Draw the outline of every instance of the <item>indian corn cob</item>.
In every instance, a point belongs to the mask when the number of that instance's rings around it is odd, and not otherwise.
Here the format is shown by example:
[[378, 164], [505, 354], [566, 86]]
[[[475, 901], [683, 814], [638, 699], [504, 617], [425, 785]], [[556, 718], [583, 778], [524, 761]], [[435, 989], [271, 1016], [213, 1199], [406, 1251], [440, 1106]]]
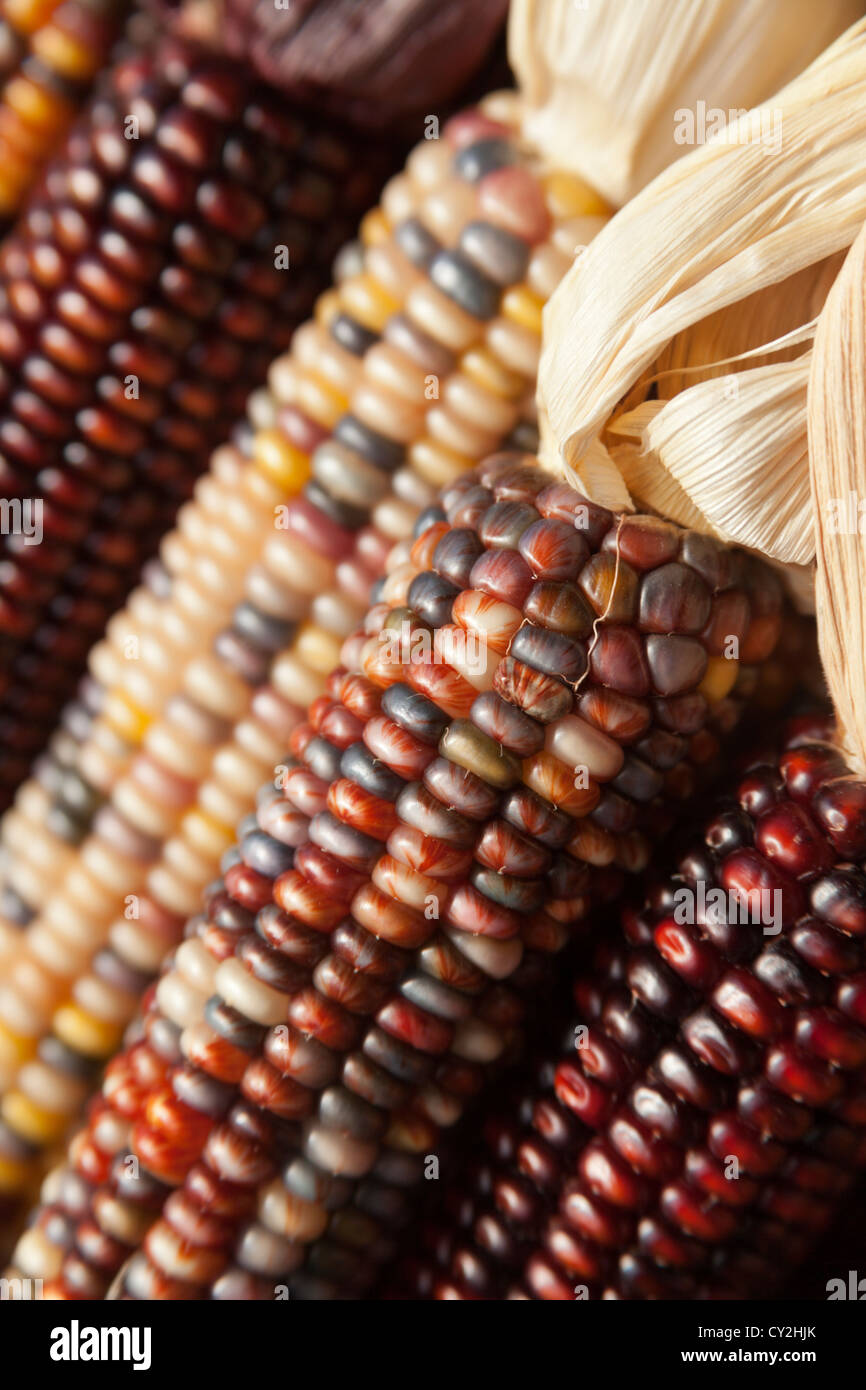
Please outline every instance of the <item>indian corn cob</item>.
[[0, 253], [3, 482], [7, 497], [41, 499], [43, 545], [19, 533], [5, 536], [2, 587], [3, 697], [0, 706], [6, 798], [40, 746], [94, 639], [191, 490], [209, 452], [240, 416], [248, 393], [311, 306], [332, 256], [370, 200], [386, 167], [377, 145], [355, 169], [348, 135], [329, 125], [312, 132], [300, 114], [281, 98], [186, 44], [162, 42], [115, 65], [109, 93], [95, 100]]
[[[509, 436], [531, 387], [538, 350], [541, 302], [569, 261], [563, 246], [578, 239], [599, 201], [575, 179], [533, 173], [502, 123], [474, 110], [451, 122], [441, 141], [423, 142], [388, 190], [383, 211], [367, 218], [365, 265], [347, 276], [270, 372], [274, 400], [254, 403], [261, 415], [248, 463], [235, 445], [218, 451], [211, 474], [161, 550], [162, 564], [130, 610], [145, 624], [141, 662], [123, 661], [126, 615], [114, 624], [93, 669], [117, 681], [82, 748], [78, 769], [64, 772], [49, 827], [40, 823], [46, 799], [28, 787], [6, 828], [6, 845], [17, 859], [7, 876], [6, 969], [0, 993], [0, 1068], [6, 1089], [50, 1034], [93, 1062], [110, 1055], [137, 1001], [138, 979], [155, 972], [233, 839], [233, 827], [252, 806], [256, 788], [279, 761], [304, 707], [321, 692], [393, 541], [406, 534], [441, 482], [460, 476], [478, 454]], [[43, 1140], [55, 1138], [80, 1104], [78, 1084], [61, 1090], [44, 1119]], [[112, 986], [104, 976], [106, 942], [123, 962], [123, 985]], [[40, 875], [53, 890], [36, 916], [32, 909]], [[278, 503], [284, 511], [284, 528], [269, 526]]]
[[[650, 517], [614, 517], [518, 456], [505, 454], [455, 481], [420, 518], [411, 551], [383, 582], [364, 631], [344, 642], [341, 656], [356, 673], [337, 673], [291, 735], [293, 760], [266, 789], [180, 948], [150, 1000], [142, 1037], [111, 1063], [88, 1128], [72, 1142], [70, 1169], [48, 1181], [45, 1209], [18, 1249], [17, 1264], [64, 1296], [94, 1296], [160, 1215], [126, 1274], [126, 1292], [146, 1297], [202, 1297], [216, 1279], [213, 1296], [260, 1295], [279, 1269], [303, 1297], [334, 1297], [359, 1279], [359, 1257], [340, 1250], [344, 1232], [375, 1227], [376, 1200], [417, 1181], [422, 1157], [474, 1094], [522, 1007], [511, 981], [525, 952], [557, 951], [580, 924], [611, 867], [632, 872], [646, 867], [651, 838], [669, 823], [669, 802], [693, 793], [701, 765], [712, 759], [779, 636], [784, 608], [778, 580], [756, 560]], [[376, 1251], [362, 1236], [363, 1264], [375, 1270]], [[126, 1182], [128, 1155], [138, 1160], [138, 1176]]]
[[15, 216], [25, 197], [88, 94], [92, 79], [97, 75], [119, 33], [128, 6], [124, 0], [3, 0], [0, 10], [0, 224]]
[[[422, 277], [393, 241], [368, 248], [367, 255], [379, 274], [350, 275], [343, 296], [361, 317], [338, 312], [339, 296], [322, 305], [334, 322], [324, 339], [321, 365], [311, 362], [310, 346], [324, 337], [311, 324], [293, 361], [299, 380], [292, 387], [292, 359], [275, 365], [271, 378], [281, 411], [260, 400], [255, 418], [262, 427], [244, 491], [260, 496], [267, 486], [279, 502], [304, 483], [309, 464], [306, 454], [337, 424], [341, 395], [355, 381], [367, 390], [359, 409], [392, 409], [393, 452], [405, 448], [411, 462], [394, 480], [399, 495], [389, 509], [386, 477], [354, 455], [355, 471], [340, 486], [356, 490], [356, 504], [339, 501], [339, 516], [356, 524], [380, 498], [379, 515], [393, 529], [411, 509], [411, 498], [472, 460], [450, 446], [471, 450], [498, 438], [517, 416], [519, 399], [535, 368], [539, 295], [547, 294], [568, 262], [564, 247], [587, 230], [587, 224], [564, 216], [569, 207], [591, 209], [596, 201], [576, 183], [551, 178], [546, 192], [560, 223], [552, 239], [529, 250], [519, 236], [511, 242], [512, 255], [526, 261], [527, 282], [503, 293], [504, 316], [476, 322], [432, 288], [415, 296], [408, 324], [399, 316], [384, 333], [389, 313], [413, 290], [423, 290]], [[158, 566], [149, 572], [150, 592], [139, 592], [130, 608], [112, 621], [108, 641], [97, 646], [90, 663], [93, 679], [85, 691], [90, 710], [106, 704], [79, 758], [69, 730], [60, 741], [60, 766], [50, 761], [40, 771], [56, 802], [49, 813], [46, 794], [31, 782], [20, 794], [21, 814], [4, 825], [4, 841], [16, 863], [7, 873], [6, 916], [22, 923], [56, 883], [68, 857], [65, 846], [84, 838], [99, 800], [117, 778], [167, 696], [181, 688], [183, 667], [165, 656], [165, 626], [175, 617], [168, 641], [176, 640], [178, 604], [195, 613], [205, 645], [243, 594], [239, 581], [248, 552], [225, 534], [234, 514], [216, 517], [212, 498], [206, 526], [201, 506], [184, 515], [184, 535], [169, 537], [161, 552], [170, 577]], [[452, 244], [477, 203], [476, 187], [451, 174], [437, 141], [423, 144], [409, 165], [409, 176], [392, 184], [388, 201], [396, 223], [412, 201], [420, 203], [421, 222]], [[448, 385], [448, 402], [437, 405], [435, 368], [444, 379], [457, 356], [446, 344], [469, 325], [473, 331], [464, 367]], [[371, 552], [372, 534], [362, 528], [354, 594], [371, 564], [375, 573], [382, 551]], [[407, 426], [422, 426], [429, 412], [434, 436], [421, 436], [410, 451], [405, 440]], [[238, 455], [225, 450], [215, 463], [224, 479], [241, 466]], [[326, 477], [351, 446], [317, 459], [317, 472]], [[190, 541], [195, 542], [195, 574], [176, 574]], [[486, 224], [500, 249], [499, 275], [508, 234], [494, 222]], [[124, 659], [129, 635], [140, 638], [140, 660]], [[361, 368], [356, 360], [382, 335], [379, 351]], [[478, 410], [487, 400], [495, 428], [481, 424]], [[82, 732], [82, 709], [70, 711], [69, 728]], [[368, 237], [382, 231], [382, 216], [367, 221]], [[312, 480], [306, 494], [320, 502], [322, 484]], [[164, 604], [171, 584], [178, 595], [166, 614]], [[535, 215], [548, 219], [535, 188]], [[235, 495], [236, 530], [243, 522]], [[197, 637], [188, 631], [185, 641], [192, 649]], [[339, 612], [330, 615], [340, 633]], [[494, 347], [481, 346], [486, 335]]]
[[[604, 950], [597, 969], [576, 977], [572, 1044], [564, 1056], [544, 1062], [542, 1083], [524, 1099], [518, 1118], [496, 1117], [486, 1128], [487, 1153], [477, 1167], [474, 1188], [450, 1197], [451, 1220], [428, 1224], [428, 1249], [404, 1264], [390, 1287], [400, 1296], [445, 1298], [683, 1298], [771, 1296], [804, 1261], [866, 1164], [866, 955], [866, 882], [860, 864], [866, 854], [866, 785], [847, 775], [841, 758], [815, 728], [794, 727], [779, 757], [759, 756], [705, 822], [702, 839], [680, 862], [677, 877], [655, 884], [641, 911], [626, 911], [622, 944]], [[693, 923], [680, 920], [701, 886], [743, 893], [754, 921], [738, 921], [738, 911], [697, 910]], [[760, 891], [780, 893], [781, 929], [777, 935], [758, 902]]]
[[862, 1277], [857, 1269], [866, 1240], [866, 1179], [861, 1175], [858, 1186], [845, 1203], [830, 1231], [825, 1233], [813, 1254], [801, 1270], [795, 1272], [794, 1277], [785, 1283], [784, 1295], [803, 1300], [826, 1299], [834, 1292], [838, 1299], [840, 1291], [838, 1284], [833, 1289], [831, 1280], [842, 1280], [846, 1293], [850, 1293], [850, 1273], [854, 1269], [858, 1281]]

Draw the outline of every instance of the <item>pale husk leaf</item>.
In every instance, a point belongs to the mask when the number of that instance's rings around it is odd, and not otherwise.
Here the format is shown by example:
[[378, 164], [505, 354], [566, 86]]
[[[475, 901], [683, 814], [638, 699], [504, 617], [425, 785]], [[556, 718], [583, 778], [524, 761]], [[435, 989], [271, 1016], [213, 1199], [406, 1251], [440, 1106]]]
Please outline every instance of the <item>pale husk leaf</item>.
[[758, 142], [738, 143], [752, 131], [747, 118], [663, 172], [598, 234], [573, 266], [545, 310], [545, 343], [539, 378], [539, 396], [565, 460], [575, 463], [620, 400], [678, 332], [714, 313], [839, 252], [853, 240], [866, 213], [866, 22], [861, 20], [769, 104], [767, 114], [779, 113], [783, 135], [778, 154]]
[[618, 207], [688, 148], [675, 140], [678, 111], [695, 109], [698, 102], [726, 111], [755, 107], [788, 82], [863, 12], [855, 0], [763, 0], [599, 0], [512, 0], [509, 21], [509, 56], [523, 93], [525, 133], [555, 166], [577, 172]]
[[[803, 338], [796, 332], [805, 325], [813, 325], [822, 309], [830, 288], [845, 259], [844, 250], [813, 266], [808, 266], [780, 282], [757, 291], [731, 306], [726, 306], [678, 333], [664, 348], [628, 395], [629, 407], [645, 398], [650, 386], [657, 383], [660, 395], [667, 399], [709, 377], [728, 375], [731, 364], [748, 356], [750, 368], [793, 359], [801, 354]], [[789, 334], [785, 343], [778, 341]]]
[[538, 457], [540, 465], [556, 477], [565, 477], [578, 491], [598, 504], [616, 512], [635, 510], [622, 472], [603, 443], [598, 439], [593, 440], [578, 463], [573, 465], [563, 460], [544, 412], [540, 411], [538, 417], [539, 439]]
[[807, 564], [814, 554], [806, 436], [806, 399], [810, 353], [790, 362], [777, 363], [701, 381], [668, 401], [647, 401], [613, 421], [610, 432], [639, 441], [642, 456], [640, 476], [628, 473], [627, 484], [636, 501], [686, 524], [697, 524], [665, 509], [673, 502], [667, 478], [673, 479], [705, 523], [700, 527], [729, 542], [747, 546], [786, 563]]
[[840, 740], [853, 770], [866, 776], [866, 546], [857, 526], [852, 534], [839, 527], [836, 508], [853, 494], [856, 504], [866, 498], [866, 227], [854, 243], [818, 322], [808, 394], [808, 424], [816, 554], [816, 601], [819, 647], [830, 693], [836, 709]]

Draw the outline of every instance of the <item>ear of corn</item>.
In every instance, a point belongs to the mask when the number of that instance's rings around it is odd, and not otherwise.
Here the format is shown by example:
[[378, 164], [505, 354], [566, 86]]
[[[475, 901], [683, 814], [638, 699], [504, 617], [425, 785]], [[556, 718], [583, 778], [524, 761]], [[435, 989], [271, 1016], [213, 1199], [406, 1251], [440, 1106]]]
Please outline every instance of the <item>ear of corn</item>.
[[[162, 1207], [125, 1276], [126, 1293], [140, 1297], [260, 1296], [279, 1271], [302, 1297], [333, 1297], [369, 1279], [377, 1258], [362, 1234], [359, 1253], [341, 1249], [358, 1229], [373, 1238], [376, 1200], [415, 1183], [441, 1128], [455, 1123], [522, 1016], [518, 973], [523, 957], [555, 953], [582, 923], [592, 899], [610, 888], [610, 872], [645, 868], [651, 837], [667, 827], [666, 804], [692, 792], [777, 640], [784, 616], [778, 583], [758, 562], [647, 517], [614, 518], [514, 455], [500, 455], [444, 491], [441, 508], [427, 509], [402, 564], [400, 547], [362, 632], [343, 643], [342, 659], [359, 673], [336, 673], [290, 738], [294, 763], [264, 794], [171, 964], [151, 998], [141, 1040], [113, 1061], [91, 1125], [73, 1142], [71, 1170], [48, 1181], [48, 1208], [19, 1248], [18, 1265], [56, 1277], [59, 1294], [95, 1296]], [[50, 1224], [65, 1183], [93, 1182], [86, 1221], [93, 1221], [107, 1193], [118, 1239], [95, 1260], [51, 1246]], [[143, 1187], [123, 1182], [124, 1160], [132, 1152], [150, 1177]], [[713, 656], [733, 636], [740, 656], [723, 672]], [[203, 1209], [221, 1192], [218, 1232]]]
[[[781, 757], [759, 756], [705, 824], [701, 841], [680, 861], [678, 877], [655, 885], [642, 910], [624, 915], [624, 939], [604, 950], [595, 972], [576, 976], [572, 1045], [557, 1064], [552, 1052], [522, 1103], [523, 1126], [514, 1116], [490, 1121], [473, 1188], [452, 1194], [446, 1205], [459, 1219], [429, 1220], [421, 1250], [401, 1267], [390, 1288], [398, 1296], [457, 1298], [700, 1298], [773, 1296], [804, 1261], [866, 1164], [865, 1009], [866, 880], [858, 865], [866, 853], [866, 787], [851, 776], [815, 724], [793, 728]], [[740, 892], [741, 905], [709, 894]]]
[[[4, 670], [0, 714], [4, 751], [0, 774], [6, 799], [39, 749], [96, 636], [188, 496], [209, 452], [241, 416], [248, 393], [313, 303], [332, 256], [377, 187], [385, 159], [375, 144], [355, 168], [350, 143], [328, 126], [313, 133], [284, 100], [185, 44], [160, 43], [115, 64], [109, 84], [52, 166], [19, 227], [3, 244], [0, 267], [4, 292], [0, 322], [0, 360], [4, 370], [0, 424], [5, 495], [19, 499], [39, 498], [43, 546], [20, 534], [5, 535], [0, 618]], [[228, 542], [231, 522], [218, 533]]]
[[12, 218], [76, 114], [118, 34], [128, 5], [122, 0], [5, 0], [0, 13], [0, 222]]
[[[0, 1058], [9, 1131], [28, 1143], [53, 1141], [80, 1109], [82, 1055], [92, 1072], [114, 1048], [144, 986], [192, 913], [262, 780], [273, 775], [307, 703], [320, 694], [392, 543], [405, 535], [440, 483], [461, 475], [479, 453], [505, 439], [517, 422], [537, 363], [540, 302], [568, 261], [559, 243], [574, 239], [596, 201], [576, 180], [532, 174], [501, 123], [472, 111], [454, 121], [442, 141], [424, 143], [386, 194], [383, 212], [366, 219], [364, 265], [343, 261], [345, 277], [271, 371], [272, 398], [255, 400], [249, 463], [236, 448], [224, 449], [149, 576], [154, 588], [136, 595], [136, 627], [146, 620], [141, 662], [123, 662], [124, 620], [112, 629], [92, 669], [114, 681], [72, 767], [22, 795], [6, 834], [20, 858], [6, 879], [15, 913], [4, 934], [9, 960], [0, 999]], [[29, 1063], [54, 1048], [79, 1060], [50, 1064], [55, 1083], [47, 1106], [30, 1091]], [[26, 1092], [31, 1120], [22, 1132], [20, 1095]], [[50, 890], [34, 915], [41, 879]], [[279, 526], [268, 526], [279, 503]]]

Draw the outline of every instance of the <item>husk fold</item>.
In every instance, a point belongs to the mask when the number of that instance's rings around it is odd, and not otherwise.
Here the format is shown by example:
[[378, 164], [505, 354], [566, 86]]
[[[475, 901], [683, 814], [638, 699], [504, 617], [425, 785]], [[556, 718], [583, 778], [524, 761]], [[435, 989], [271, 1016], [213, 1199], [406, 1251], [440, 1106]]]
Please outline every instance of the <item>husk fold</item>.
[[[789, 569], [789, 576], [802, 604], [814, 551], [805, 402], [816, 321], [844, 254], [866, 217], [866, 22], [858, 22], [786, 88], [769, 102], [763, 127], [744, 119], [664, 172], [617, 215], [578, 259], [545, 311], [545, 347], [539, 380], [539, 409], [547, 422], [547, 451], [551, 460], [559, 452], [567, 472], [579, 475], [588, 448], [605, 445], [635, 504], [762, 553]], [[748, 137], [755, 129], [768, 129], [770, 115], [776, 112], [782, 137], [777, 152]]]
[[866, 515], [861, 517], [859, 504], [866, 498], [866, 226], [860, 232], [829, 295], [818, 324], [808, 387], [808, 432], [816, 559], [815, 582], [819, 648], [829, 690], [836, 710], [840, 741], [853, 771], [866, 776], [866, 548], [860, 525], [866, 530]]

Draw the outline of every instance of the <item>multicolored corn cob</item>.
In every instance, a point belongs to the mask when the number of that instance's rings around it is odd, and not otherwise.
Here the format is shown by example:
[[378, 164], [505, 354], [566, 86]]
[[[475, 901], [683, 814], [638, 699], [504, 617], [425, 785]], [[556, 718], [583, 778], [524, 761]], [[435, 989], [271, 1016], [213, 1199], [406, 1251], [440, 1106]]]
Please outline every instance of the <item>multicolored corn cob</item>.
[[[670, 802], [691, 795], [778, 639], [784, 612], [779, 582], [757, 560], [649, 517], [613, 517], [519, 456], [501, 455], [445, 490], [441, 504], [422, 515], [410, 551], [381, 587], [409, 605], [375, 604], [363, 632], [343, 643], [342, 658], [359, 674], [336, 674], [290, 737], [294, 761], [270, 784], [178, 951], [149, 1003], [142, 1039], [112, 1062], [89, 1126], [72, 1144], [70, 1173], [48, 1180], [46, 1209], [16, 1257], [63, 1296], [95, 1296], [163, 1208], [126, 1277], [126, 1292], [147, 1298], [205, 1296], [262, 1296], [280, 1269], [297, 1295], [334, 1298], [376, 1272], [371, 1230], [378, 1195], [414, 1184], [442, 1126], [454, 1124], [524, 1010], [511, 981], [525, 954], [557, 951], [583, 922], [594, 894], [608, 886], [610, 868], [632, 872], [646, 867], [651, 839], [670, 824]], [[64, 1259], [63, 1242], [75, 1236], [82, 1183], [95, 1185], [82, 1220], [89, 1231], [106, 1202], [113, 1214], [90, 1259], [80, 1240]], [[341, 1250], [346, 1231], [361, 1229], [362, 1260]]]
[[[478, 1164], [473, 1187], [448, 1199], [452, 1219], [427, 1225], [426, 1250], [402, 1265], [389, 1288], [399, 1296], [443, 1298], [703, 1298], [772, 1296], [806, 1259], [866, 1164], [866, 924], [866, 785], [848, 775], [835, 748], [809, 739], [822, 731], [814, 726], [793, 731], [780, 758], [758, 758], [706, 823], [702, 841], [680, 861], [678, 877], [654, 887], [641, 912], [626, 912], [622, 945], [605, 951], [595, 972], [577, 976], [573, 1044], [560, 1062], [546, 1061], [542, 1086], [486, 1128], [487, 1154]], [[721, 908], [706, 894], [740, 892], [746, 911]], [[767, 903], [779, 910], [771, 923]]]
[[2, 399], [0, 422], [4, 495], [42, 505], [41, 545], [22, 532], [5, 535], [0, 584], [3, 672], [0, 730], [5, 745], [1, 779], [8, 797], [69, 694], [90, 646], [186, 498], [210, 451], [240, 417], [248, 394], [313, 303], [334, 253], [378, 188], [388, 163], [376, 144], [357, 162], [347, 133], [317, 123], [316, 131], [284, 100], [188, 45], [164, 42], [115, 65], [108, 93], [94, 101], [0, 255]]
[[[320, 451], [306, 494], [313, 523], [330, 486], [352, 497], [331, 499], [321, 526], [336, 518], [344, 528], [318, 540], [320, 547], [373, 514], [386, 530], [377, 549], [366, 527], [357, 539], [356, 572], [347, 586], [353, 599], [362, 594], [365, 574], [380, 567], [382, 549], [446, 480], [500, 440], [517, 418], [537, 360], [540, 299], [551, 290], [568, 261], [564, 247], [594, 231], [599, 219], [566, 216], [567, 210], [598, 207], [597, 200], [573, 180], [547, 179], [547, 200], [560, 219], [551, 239], [537, 244], [508, 234], [500, 224], [514, 218], [507, 206], [474, 234], [497, 243], [500, 257], [492, 274], [504, 275], [505, 247], [511, 245], [511, 274], [527, 273], [527, 281], [500, 292], [502, 317], [474, 320], [430, 284], [388, 233], [384, 213], [368, 218], [366, 264], [320, 307], [331, 328], [308, 328], [293, 359], [275, 364], [271, 378], [277, 403], [257, 400], [252, 420], [261, 427], [244, 490], [285, 502], [308, 478], [310, 451], [336, 427], [342, 405], [357, 387], [360, 418], [388, 431], [379, 449], [407, 457], [390, 484], [388, 470], [359, 455], [346, 420], [335, 448]], [[40, 769], [55, 805], [31, 783], [20, 795], [21, 816], [3, 829], [16, 863], [7, 874], [6, 916], [20, 922], [41, 905], [65, 867], [64, 845], [84, 838], [98, 804], [171, 694], [181, 689], [184, 667], [176, 655], [181, 603], [196, 619], [203, 649], [243, 596], [244, 565], [251, 557], [252, 535], [242, 547], [225, 533], [237, 514], [236, 530], [245, 520], [235, 493], [235, 508], [215, 515], [215, 500], [184, 515], [184, 535], [170, 537], [162, 547], [164, 566], [150, 571], [151, 591], [137, 594], [133, 607], [112, 622], [109, 641], [97, 647], [89, 663], [98, 685], [86, 688], [87, 709], [105, 708], [79, 758], [71, 741], [89, 722], [81, 707], [71, 712], [57, 758]], [[428, 241], [411, 254], [429, 257], [437, 235], [449, 246], [457, 243], [463, 223], [479, 209], [479, 185], [453, 174], [447, 141], [424, 143], [388, 192], [388, 209], [404, 240], [420, 234], [413, 210]], [[326, 621], [309, 632], [345, 634], [346, 593], [339, 602], [318, 604]], [[488, 184], [521, 194], [523, 167], [494, 170]], [[550, 226], [541, 186], [532, 180], [535, 225]], [[249, 599], [278, 617], [279, 601], [263, 591]], [[224, 478], [241, 460], [225, 451], [218, 459]], [[309, 612], [311, 602], [298, 595], [291, 614]], [[193, 572], [183, 553], [194, 545]], [[324, 556], [315, 568], [316, 578], [323, 580]], [[456, 351], [456, 338], [466, 334], [463, 353]], [[129, 638], [141, 655], [129, 660]], [[409, 316], [398, 313], [409, 298]], [[418, 440], [406, 437], [417, 426]], [[335, 467], [346, 474], [335, 482]]]
[[[7, 879], [6, 966], [0, 992], [0, 1074], [8, 1091], [19, 1071], [51, 1039], [96, 1063], [111, 1054], [137, 1002], [141, 979], [155, 973], [233, 840], [233, 827], [252, 807], [256, 789], [278, 764], [307, 704], [320, 694], [393, 542], [406, 535], [440, 483], [460, 476], [478, 454], [508, 437], [532, 388], [539, 343], [541, 302], [569, 261], [562, 246], [598, 224], [598, 200], [574, 179], [532, 173], [501, 123], [476, 110], [452, 121], [441, 141], [423, 142], [386, 193], [384, 210], [366, 219], [364, 260], [320, 306], [318, 319], [297, 333], [292, 353], [274, 363], [270, 377], [274, 400], [256, 398], [249, 463], [236, 448], [222, 449], [177, 532], [162, 545], [162, 564], [132, 605], [142, 661], [124, 661], [125, 614], [112, 628], [93, 669], [116, 684], [82, 747], [78, 767], [63, 773], [46, 827], [46, 788], [27, 787], [6, 827], [6, 843], [16, 857]], [[37, 1105], [28, 1136], [54, 1140], [80, 1107], [80, 1086], [55, 1090], [47, 1113]], [[40, 876], [53, 890], [33, 916]]]
[[88, 94], [91, 83], [105, 61], [130, 6], [123, 0], [3, 0], [0, 10], [0, 225], [14, 216]]

